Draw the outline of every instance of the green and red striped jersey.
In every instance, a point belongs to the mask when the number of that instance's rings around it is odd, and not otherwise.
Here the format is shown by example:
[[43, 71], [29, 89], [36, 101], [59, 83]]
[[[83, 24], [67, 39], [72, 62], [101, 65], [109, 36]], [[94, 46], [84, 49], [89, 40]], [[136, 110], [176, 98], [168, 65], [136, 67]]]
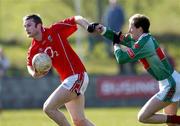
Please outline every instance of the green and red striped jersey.
[[[146, 70], [157, 80], [162, 80], [168, 78], [173, 73], [174, 69], [170, 63], [169, 63], [167, 58], [165, 54], [161, 48], [160, 47], [158, 43], [153, 36], [149, 33], [144, 34], [136, 41], [133, 39], [132, 39], [130, 35], [124, 36], [126, 35], [121, 35], [119, 38], [120, 44], [125, 45], [127, 48], [127, 50], [125, 51], [120, 48], [114, 51], [115, 56], [118, 63], [121, 64], [129, 62], [140, 61], [143, 65]], [[117, 34], [113, 31], [109, 29], [107, 29], [103, 36], [113, 41], [114, 41], [115, 38], [117, 38]]]

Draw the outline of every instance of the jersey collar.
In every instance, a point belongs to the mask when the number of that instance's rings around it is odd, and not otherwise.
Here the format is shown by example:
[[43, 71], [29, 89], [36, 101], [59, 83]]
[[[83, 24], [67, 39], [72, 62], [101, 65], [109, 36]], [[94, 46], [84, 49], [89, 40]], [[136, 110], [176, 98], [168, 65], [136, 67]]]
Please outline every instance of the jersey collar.
[[143, 33], [138, 39], [138, 41], [142, 39], [144, 37], [149, 35], [149, 33]]

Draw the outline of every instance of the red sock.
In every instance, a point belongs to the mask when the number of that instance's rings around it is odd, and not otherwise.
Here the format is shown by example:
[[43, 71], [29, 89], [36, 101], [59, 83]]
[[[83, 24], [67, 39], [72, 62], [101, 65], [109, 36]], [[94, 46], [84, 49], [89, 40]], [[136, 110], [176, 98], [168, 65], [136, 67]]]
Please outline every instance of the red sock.
[[180, 116], [174, 115], [167, 115], [167, 118], [166, 123], [171, 123], [180, 124]]

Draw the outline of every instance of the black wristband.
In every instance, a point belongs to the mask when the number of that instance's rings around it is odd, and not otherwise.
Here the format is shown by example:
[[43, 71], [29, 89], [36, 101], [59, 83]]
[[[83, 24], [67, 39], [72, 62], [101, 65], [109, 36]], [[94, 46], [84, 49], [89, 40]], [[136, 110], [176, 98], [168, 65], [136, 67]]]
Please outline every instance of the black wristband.
[[120, 37], [122, 33], [121, 31], [119, 32], [114, 34], [113, 43], [113, 45], [118, 44], [120, 44]]
[[93, 33], [97, 25], [99, 25], [99, 23], [92, 23], [89, 25], [88, 26], [87, 30], [89, 33]]

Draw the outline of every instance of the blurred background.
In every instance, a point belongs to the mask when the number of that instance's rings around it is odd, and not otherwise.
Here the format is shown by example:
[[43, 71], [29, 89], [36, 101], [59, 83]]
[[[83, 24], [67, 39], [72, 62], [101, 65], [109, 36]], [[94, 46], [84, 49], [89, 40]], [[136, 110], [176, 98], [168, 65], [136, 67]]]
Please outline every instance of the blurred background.
[[[4, 61], [0, 66], [2, 70], [0, 76], [0, 107], [6, 109], [12, 109], [41, 108], [46, 99], [55, 88], [59, 85], [58, 81], [58, 77], [55, 71], [53, 70], [44, 78], [37, 80], [31, 78], [26, 69], [26, 58], [27, 50], [30, 44], [31, 40], [26, 37], [22, 23], [22, 18], [26, 15], [32, 13], [37, 13], [41, 15], [45, 26], [49, 26], [57, 21], [76, 15], [81, 15], [86, 18], [91, 22], [99, 22], [108, 25], [108, 15], [111, 12], [107, 9], [111, 6], [108, 0], [28, 0], [0, 0], [0, 46]], [[157, 82], [153, 80], [150, 76], [148, 76], [141, 65], [136, 63], [122, 65], [118, 65], [114, 57], [111, 53], [111, 48], [105, 39], [95, 35], [90, 35], [81, 28], [69, 38], [71, 44], [84, 63], [90, 76], [90, 83], [86, 93], [86, 107], [108, 107], [131, 106], [142, 106], [152, 95], [158, 91]], [[150, 31], [155, 37], [167, 54], [171, 63], [173, 64], [176, 70], [180, 72], [180, 25], [180, 4], [179, 0], [118, 0], [117, 1], [116, 5], [120, 6], [122, 14], [119, 20], [123, 19], [118, 28], [124, 32], [127, 32], [128, 28], [128, 20], [130, 16], [136, 13], [141, 13], [149, 16], [151, 23]], [[117, 15], [111, 15], [111, 19], [118, 17]]]

